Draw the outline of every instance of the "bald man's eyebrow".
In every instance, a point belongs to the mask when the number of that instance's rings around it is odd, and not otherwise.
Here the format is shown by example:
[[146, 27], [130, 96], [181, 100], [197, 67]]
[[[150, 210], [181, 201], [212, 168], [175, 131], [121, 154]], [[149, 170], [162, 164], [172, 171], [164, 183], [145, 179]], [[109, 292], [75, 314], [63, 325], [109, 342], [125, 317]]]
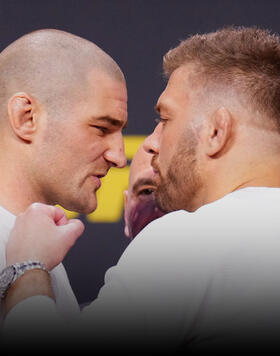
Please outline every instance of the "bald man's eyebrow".
[[153, 180], [149, 178], [139, 178], [135, 183], [133, 186], [132, 190], [134, 194], [136, 194], [141, 186], [143, 186], [147, 185], [155, 187], [156, 186], [154, 180]]
[[122, 121], [109, 116], [102, 116], [97, 118], [97, 121], [100, 121], [105, 122], [115, 127], [119, 128], [123, 128], [123, 129], [127, 127], [127, 121]]

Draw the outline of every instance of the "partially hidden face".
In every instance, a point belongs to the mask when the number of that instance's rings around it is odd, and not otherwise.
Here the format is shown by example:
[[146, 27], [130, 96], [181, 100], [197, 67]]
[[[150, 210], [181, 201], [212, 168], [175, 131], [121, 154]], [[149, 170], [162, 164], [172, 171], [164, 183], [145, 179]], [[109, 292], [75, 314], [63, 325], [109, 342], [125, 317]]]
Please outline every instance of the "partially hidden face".
[[130, 171], [130, 180], [128, 191], [125, 192], [125, 233], [127, 237], [133, 238], [147, 225], [152, 221], [164, 215], [164, 212], [160, 210], [156, 203], [155, 194], [156, 185], [154, 179], [155, 174], [151, 165], [151, 155], [144, 151], [143, 147], [140, 147], [133, 160]]
[[89, 77], [89, 82], [85, 85], [84, 94], [77, 99], [74, 92], [73, 97], [68, 100], [71, 104], [67, 107], [63, 107], [51, 117], [46, 113], [46, 124], [36, 142], [37, 149], [33, 162], [34, 170], [33, 174], [36, 178], [36, 183], [41, 192], [44, 201], [51, 204], [59, 204], [66, 209], [86, 214], [95, 210], [97, 206], [96, 193], [101, 184], [101, 178], [106, 175], [110, 167], [124, 167], [126, 163], [122, 130], [127, 122], [127, 95], [126, 86], [124, 82], [114, 80], [104, 73], [98, 72]]
[[130, 195], [130, 201], [126, 208], [126, 222], [125, 233], [127, 237], [133, 238], [147, 225], [154, 220], [166, 214], [162, 211], [161, 211], [156, 202], [154, 194], [155, 186], [148, 181], [143, 181], [141, 185], [138, 186], [136, 191]]

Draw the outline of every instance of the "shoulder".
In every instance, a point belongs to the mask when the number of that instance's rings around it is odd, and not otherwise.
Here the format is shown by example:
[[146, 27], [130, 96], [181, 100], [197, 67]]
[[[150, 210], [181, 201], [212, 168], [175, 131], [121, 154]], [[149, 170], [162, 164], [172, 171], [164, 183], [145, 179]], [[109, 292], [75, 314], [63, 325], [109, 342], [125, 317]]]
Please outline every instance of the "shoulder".
[[153, 221], [144, 228], [132, 242], [132, 244], [143, 245], [147, 244], [150, 246], [154, 243], [159, 243], [161, 246], [164, 242], [169, 244], [183, 243], [193, 240], [197, 241], [212, 232], [215, 232], [216, 237], [217, 232], [227, 228], [234, 221], [233, 217], [236, 216], [238, 211], [240, 211], [240, 203], [234, 197], [226, 196], [218, 201], [208, 204], [193, 212], [182, 210], [171, 212]]
[[[262, 236], [267, 236], [267, 229], [276, 224], [275, 215], [279, 211], [271, 206], [280, 205], [280, 198], [273, 203], [267, 195], [258, 190], [254, 191], [248, 191], [236, 192], [229, 194], [221, 199], [206, 205], [192, 213], [182, 210], [169, 213], [147, 225], [136, 237], [130, 244], [123, 255], [122, 259], [134, 261], [144, 257], [147, 262], [149, 256], [152, 261], [156, 256], [159, 259], [167, 259], [183, 260], [187, 258], [192, 261], [194, 256], [197, 258], [210, 260], [212, 257], [216, 262], [219, 257], [223, 259], [234, 251], [239, 251], [250, 246], [258, 241], [262, 244], [264, 240]], [[273, 233], [278, 234], [278, 227]]]

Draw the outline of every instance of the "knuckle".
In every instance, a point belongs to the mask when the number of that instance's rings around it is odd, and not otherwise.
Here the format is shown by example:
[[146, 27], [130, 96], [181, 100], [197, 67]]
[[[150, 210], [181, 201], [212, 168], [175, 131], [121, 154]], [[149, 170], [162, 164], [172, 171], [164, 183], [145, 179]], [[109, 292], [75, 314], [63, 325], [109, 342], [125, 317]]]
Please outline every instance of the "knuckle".
[[30, 211], [36, 211], [38, 208], [39, 210], [40, 204], [41, 203], [35, 202], [31, 204], [29, 208]]

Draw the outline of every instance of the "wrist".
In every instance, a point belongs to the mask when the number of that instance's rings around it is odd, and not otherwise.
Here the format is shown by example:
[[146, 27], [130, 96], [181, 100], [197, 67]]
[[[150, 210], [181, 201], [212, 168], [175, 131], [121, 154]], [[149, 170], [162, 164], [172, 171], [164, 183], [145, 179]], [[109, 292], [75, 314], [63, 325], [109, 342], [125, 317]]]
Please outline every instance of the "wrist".
[[16, 279], [17, 280], [10, 285], [3, 300], [5, 313], [6, 314], [17, 304], [27, 298], [38, 295], [47, 296], [55, 300], [51, 282], [50, 275], [48, 271], [43, 269], [32, 269], [27, 271]]
[[38, 269], [47, 270], [45, 265], [42, 263], [38, 261], [26, 261], [24, 262], [18, 262], [8, 266], [5, 268], [3, 270], [0, 274], [0, 298], [2, 299], [4, 298], [7, 291], [14, 282], [22, 275], [27, 271], [29, 270]]

